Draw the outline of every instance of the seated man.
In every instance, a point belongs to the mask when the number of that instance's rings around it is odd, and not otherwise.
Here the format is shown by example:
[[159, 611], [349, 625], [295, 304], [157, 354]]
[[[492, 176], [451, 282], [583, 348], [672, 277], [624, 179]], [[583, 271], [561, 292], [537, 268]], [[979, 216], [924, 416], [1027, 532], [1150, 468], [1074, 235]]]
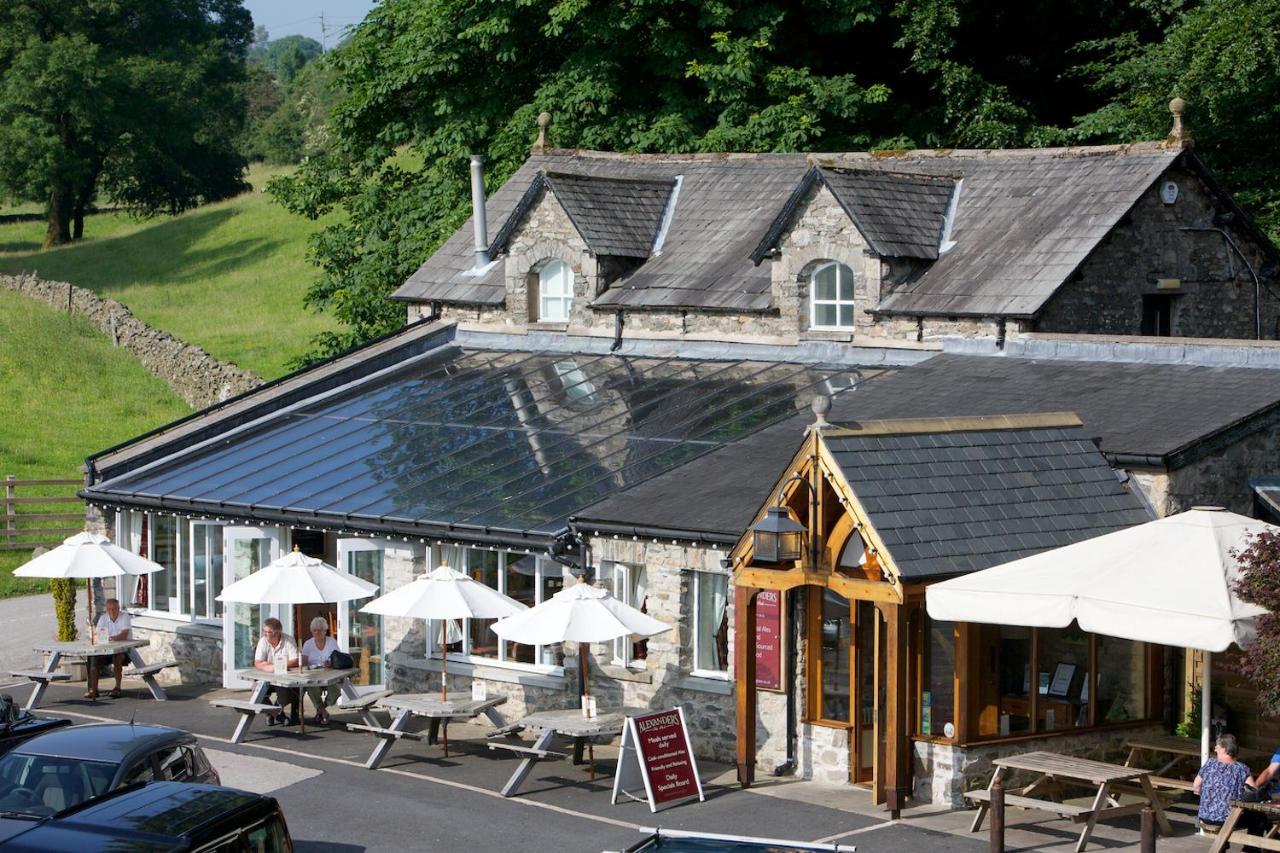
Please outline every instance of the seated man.
[[[263, 624], [263, 634], [255, 648], [254, 667], [265, 672], [273, 672], [275, 668], [276, 657], [284, 658], [286, 668], [296, 668], [299, 663], [299, 653], [293, 639], [289, 635], [284, 635], [281, 621], [274, 617], [268, 617]], [[269, 718], [268, 725], [298, 725], [297, 691], [290, 688], [272, 686], [265, 695], [269, 699], [274, 695], [277, 704], [283, 707], [289, 704], [291, 712], [287, 720], [282, 711]]]
[[[117, 598], [109, 598], [106, 602], [105, 612], [100, 616], [96, 626], [97, 631], [105, 631], [110, 642], [124, 641], [131, 639], [131, 620], [129, 614], [121, 608]], [[94, 699], [98, 697], [99, 666], [104, 656], [93, 656], [87, 662], [87, 688], [85, 698]], [[108, 695], [113, 698], [119, 698], [122, 694], [122, 672], [125, 654], [118, 653], [109, 657], [114, 667], [115, 686]]]

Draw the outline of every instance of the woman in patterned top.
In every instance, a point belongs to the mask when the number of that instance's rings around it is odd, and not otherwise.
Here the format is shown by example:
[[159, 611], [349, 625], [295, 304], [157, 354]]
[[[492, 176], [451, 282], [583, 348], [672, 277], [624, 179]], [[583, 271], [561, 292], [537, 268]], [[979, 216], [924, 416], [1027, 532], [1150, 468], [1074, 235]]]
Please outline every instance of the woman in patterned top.
[[1249, 768], [1236, 759], [1239, 749], [1237, 738], [1230, 734], [1224, 734], [1217, 739], [1214, 747], [1215, 757], [1204, 764], [1195, 778], [1193, 786], [1194, 793], [1200, 797], [1198, 817], [1201, 824], [1215, 829], [1220, 827], [1229, 814], [1232, 801], [1240, 798], [1245, 784], [1250, 775]]

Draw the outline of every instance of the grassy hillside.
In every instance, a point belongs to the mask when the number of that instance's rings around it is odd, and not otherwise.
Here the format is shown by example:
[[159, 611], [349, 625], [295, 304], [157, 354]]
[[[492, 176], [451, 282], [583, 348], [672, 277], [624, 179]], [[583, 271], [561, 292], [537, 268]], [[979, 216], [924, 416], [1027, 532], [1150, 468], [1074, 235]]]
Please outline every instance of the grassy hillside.
[[331, 319], [304, 309], [301, 299], [317, 272], [305, 261], [307, 238], [317, 225], [285, 212], [263, 192], [267, 178], [279, 171], [256, 165], [248, 175], [255, 191], [225, 202], [214, 204], [174, 217], [139, 220], [122, 213], [94, 215], [86, 223], [84, 242], [48, 251], [39, 250], [45, 227], [41, 222], [0, 224], [0, 273], [35, 272], [45, 279], [68, 281], [123, 302], [145, 321], [269, 379], [284, 374], [288, 360], [306, 350], [313, 334], [334, 327]]
[[[86, 456], [188, 413], [190, 409], [161, 381], [148, 374], [128, 353], [115, 347], [91, 323], [6, 291], [0, 291], [0, 399], [4, 403], [0, 423], [0, 477], [11, 473], [20, 479], [67, 479], [80, 477], [79, 469]], [[36, 582], [15, 580], [9, 572], [30, 557], [28, 552], [0, 551], [0, 597], [42, 588]]]

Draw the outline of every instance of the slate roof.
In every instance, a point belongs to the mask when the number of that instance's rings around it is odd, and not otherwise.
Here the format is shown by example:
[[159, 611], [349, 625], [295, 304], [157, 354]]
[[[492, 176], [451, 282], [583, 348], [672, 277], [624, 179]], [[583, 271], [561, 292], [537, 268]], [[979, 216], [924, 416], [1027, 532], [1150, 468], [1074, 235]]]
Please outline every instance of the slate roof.
[[549, 190], [559, 202], [591, 251], [597, 255], [649, 258], [676, 182], [670, 179], [656, 180], [607, 177], [551, 172], [544, 172], [539, 174], [493, 240], [489, 250], [492, 257], [505, 250], [509, 239], [528, 209], [544, 191]]
[[1017, 428], [954, 427], [920, 422], [899, 430], [892, 422], [868, 422], [862, 426], [869, 433], [833, 431], [822, 438], [905, 580], [914, 580], [967, 573], [1149, 521], [1153, 517], [1140, 498], [1121, 482], [1091, 440], [1089, 431], [1076, 425]]
[[1229, 436], [1259, 418], [1280, 416], [1280, 370], [1129, 363], [1046, 360], [942, 354], [910, 369], [895, 371], [864, 384], [830, 420], [1010, 414], [1050, 411], [1074, 411], [1094, 435], [1101, 437], [1103, 451], [1114, 458], [1146, 457], [1152, 464], [1182, 465], [1180, 458], [1214, 436]]
[[753, 255], [753, 260], [760, 261], [777, 246], [778, 240], [797, 214], [814, 186], [820, 184], [830, 191], [874, 251], [883, 257], [907, 257], [934, 260], [938, 258], [947, 214], [956, 186], [956, 180], [946, 176], [910, 174], [881, 171], [833, 169], [814, 167], [809, 170]]
[[[884, 371], [833, 399], [828, 419], [837, 424], [871, 419], [975, 416], [1060, 411], [1076, 412], [1090, 437], [1099, 437], [1103, 453], [1121, 465], [1142, 461], [1174, 467], [1263, 426], [1280, 415], [1280, 371], [1266, 369], [1055, 361], [942, 354], [910, 368]], [[733, 541], [748, 527], [771, 485], [788, 464], [812, 415], [803, 413], [704, 456], [681, 467], [579, 511], [582, 529], [590, 531], [593, 523], [627, 523], [661, 529], [702, 531], [719, 541]]]
[[[486, 203], [488, 222], [505, 222], [541, 172], [650, 181], [683, 180], [662, 252], [613, 284], [593, 303], [601, 308], [686, 309], [759, 313], [772, 309], [768, 264], [755, 264], [751, 258], [811, 166], [906, 177], [874, 192], [898, 207], [869, 228], [888, 250], [919, 249], [920, 224], [902, 221], [899, 195], [922, 175], [959, 179], [951, 248], [914, 281], [884, 298], [880, 308], [891, 313], [956, 315], [1033, 316], [1161, 174], [1181, 156], [1198, 165], [1193, 153], [1149, 142], [1128, 145], [1004, 151], [915, 151], [890, 154], [810, 154], [627, 155], [573, 150], [553, 150], [533, 154]], [[471, 224], [466, 223], [394, 293], [394, 299], [499, 305], [505, 298], [502, 263], [474, 275]]]

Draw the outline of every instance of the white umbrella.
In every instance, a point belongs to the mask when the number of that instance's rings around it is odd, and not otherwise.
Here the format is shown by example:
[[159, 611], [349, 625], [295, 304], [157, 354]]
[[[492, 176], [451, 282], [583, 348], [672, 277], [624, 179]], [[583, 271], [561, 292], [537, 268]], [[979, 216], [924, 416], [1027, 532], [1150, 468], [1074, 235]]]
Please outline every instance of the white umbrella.
[[1237, 598], [1233, 588], [1241, 573], [1231, 551], [1242, 551], [1255, 534], [1280, 528], [1216, 508], [1200, 508], [1034, 555], [930, 586], [926, 591], [928, 615], [937, 620], [1065, 628], [1075, 619], [1083, 631], [1140, 641], [1205, 650], [1202, 684], [1202, 757], [1208, 760], [1210, 653], [1223, 651], [1233, 643], [1246, 647], [1255, 635], [1255, 619], [1267, 611]]
[[559, 642], [579, 643], [580, 647], [579, 658], [585, 686], [588, 662], [587, 649], [580, 646], [595, 642], [604, 642], [631, 635], [648, 637], [671, 630], [671, 626], [651, 617], [613, 597], [608, 590], [585, 583], [582, 577], [578, 582], [557, 593], [550, 599], [528, 610], [495, 623], [491, 629], [503, 640], [532, 645], [544, 645]]
[[[303, 555], [296, 545], [293, 551], [275, 560], [244, 578], [223, 588], [216, 600], [226, 603], [259, 604], [283, 604], [330, 603], [366, 598], [377, 592], [378, 586], [345, 572], [317, 558]], [[299, 655], [299, 669], [303, 667]]]
[[[129, 551], [112, 543], [108, 538], [95, 533], [85, 531], [66, 538], [62, 544], [15, 569], [12, 573], [18, 577], [61, 579], [89, 579], [144, 575], [165, 570], [163, 566]], [[93, 622], [92, 590], [88, 590], [90, 631], [92, 642]]]
[[294, 550], [242, 579], [226, 586], [215, 599], [222, 602], [252, 604], [292, 604], [340, 602], [369, 597], [377, 592], [378, 586], [345, 572], [316, 558], [305, 555], [295, 546]]
[[429, 573], [364, 605], [360, 611], [385, 616], [417, 618], [428, 620], [443, 620], [441, 658], [441, 700], [446, 700], [446, 631], [452, 627], [449, 620], [462, 619], [497, 619], [528, 610], [525, 605], [475, 580], [468, 575], [446, 566], [440, 566]]

